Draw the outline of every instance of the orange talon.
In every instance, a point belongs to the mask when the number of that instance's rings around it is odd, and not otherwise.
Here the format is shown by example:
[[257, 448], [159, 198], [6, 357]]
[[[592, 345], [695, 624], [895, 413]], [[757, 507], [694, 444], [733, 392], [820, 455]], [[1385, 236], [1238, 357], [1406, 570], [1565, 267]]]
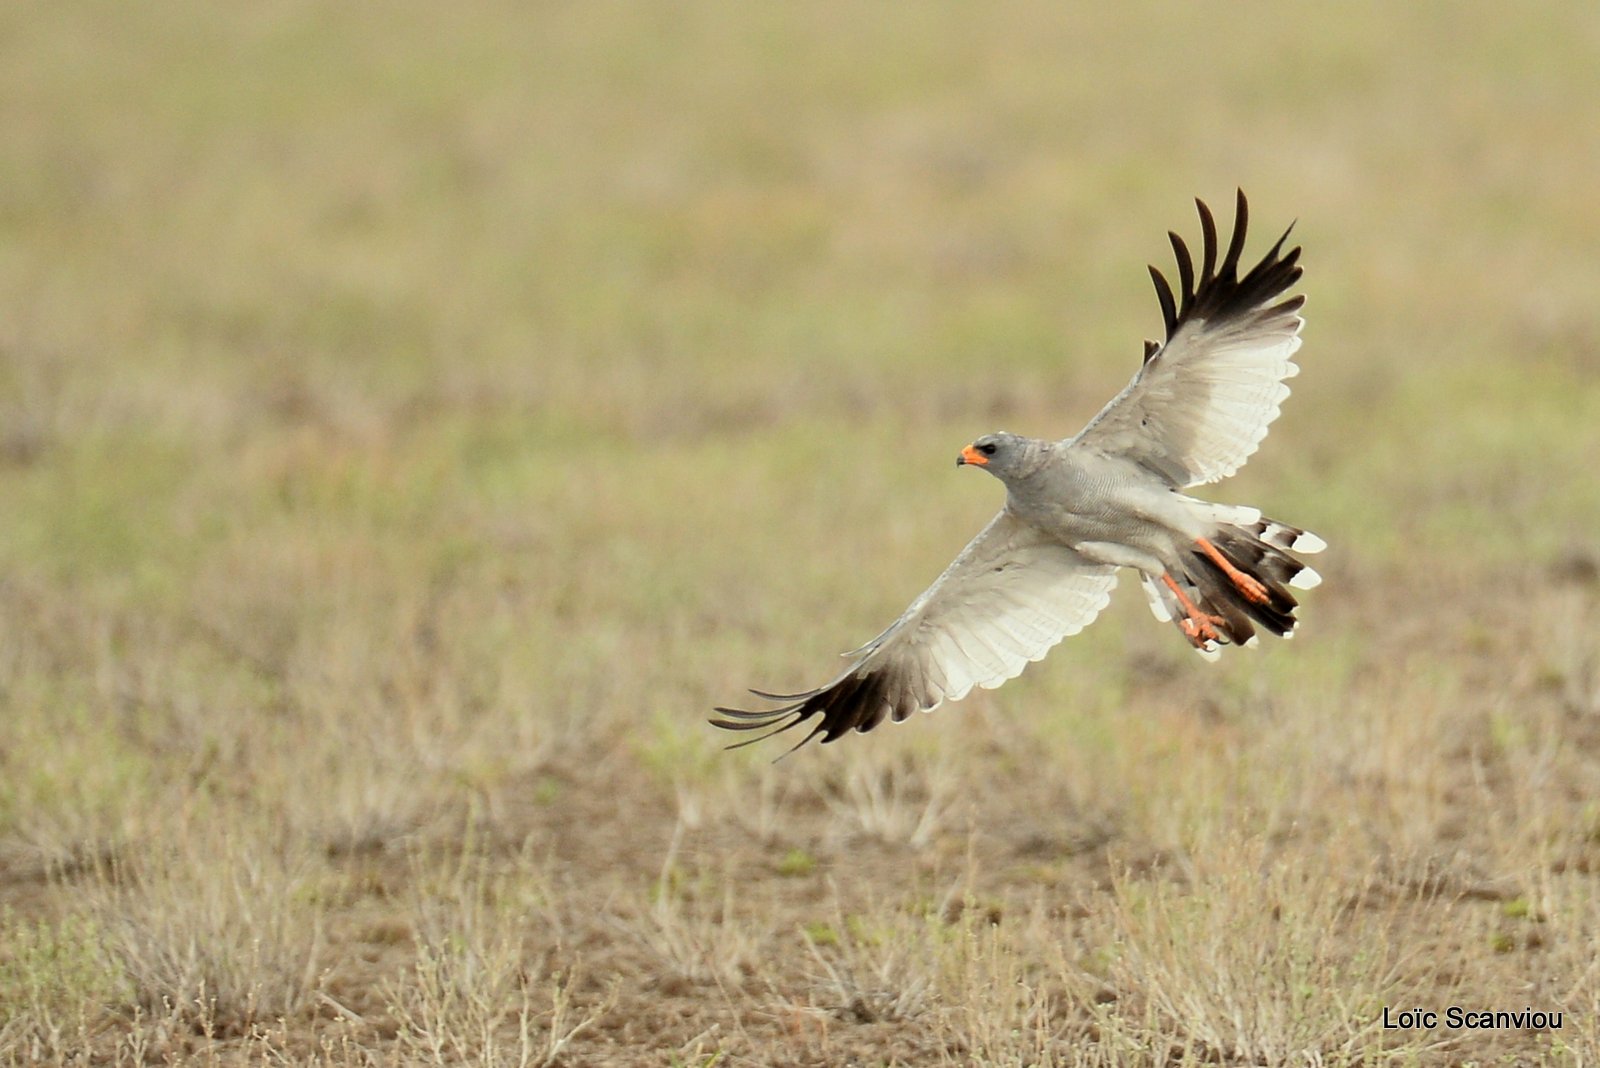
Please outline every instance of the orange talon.
[[1235, 567], [1208, 539], [1203, 537], [1196, 540], [1199, 547], [1224, 573], [1234, 584], [1245, 598], [1257, 604], [1267, 604], [1270, 600], [1270, 596], [1265, 586], [1258, 580]]
[[1207, 643], [1221, 640], [1221, 636], [1216, 627], [1226, 622], [1222, 617], [1204, 613], [1194, 604], [1170, 575], [1162, 574], [1162, 580], [1176, 596], [1186, 616], [1178, 622], [1185, 635], [1198, 647]]

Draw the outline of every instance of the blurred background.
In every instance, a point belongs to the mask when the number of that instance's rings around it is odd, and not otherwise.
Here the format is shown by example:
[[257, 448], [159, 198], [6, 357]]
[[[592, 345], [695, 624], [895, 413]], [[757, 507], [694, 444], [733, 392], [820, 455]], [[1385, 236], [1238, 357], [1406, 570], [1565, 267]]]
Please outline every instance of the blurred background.
[[[336, 1063], [1043, 1063], [1132, 1061], [1600, 1057], [1591, 948], [1600, 933], [1600, 625], [1600, 196], [1600, 19], [1590, 5], [963, 5], [223, 4], [11, 4], [0, 20], [0, 1051], [16, 1062], [198, 1057]], [[1102, 621], [1010, 685], [908, 725], [769, 763], [781, 747], [725, 755], [704, 714], [751, 686], [806, 688], [895, 616], [998, 507], [999, 488], [950, 462], [980, 432], [1071, 435], [1128, 379], [1161, 322], [1144, 264], [1169, 265], [1168, 228], [1195, 242], [1194, 196], [1227, 214], [1236, 186], [1251, 196], [1253, 258], [1293, 220], [1307, 273], [1302, 375], [1261, 453], [1216, 495], [1317, 530], [1331, 544], [1298, 641], [1203, 665], [1125, 589]], [[1382, 1034], [1377, 1009], [1405, 998], [1569, 1010], [1562, 1033]]]

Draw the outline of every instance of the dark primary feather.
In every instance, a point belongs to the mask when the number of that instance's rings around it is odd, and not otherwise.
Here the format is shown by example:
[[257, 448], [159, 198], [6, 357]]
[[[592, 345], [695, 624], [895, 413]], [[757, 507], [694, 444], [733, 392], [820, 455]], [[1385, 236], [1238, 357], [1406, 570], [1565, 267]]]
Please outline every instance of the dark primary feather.
[[736, 731], [772, 730], [729, 748], [753, 744], [793, 728], [819, 715], [820, 719], [795, 748], [802, 746], [820, 735], [823, 743], [831, 742], [852, 730], [867, 731], [878, 725], [888, 713], [897, 721], [905, 719], [911, 709], [902, 702], [890, 700], [887, 673], [883, 670], [860, 673], [857, 665], [827, 685], [804, 693], [776, 695], [752, 689], [751, 693], [764, 699], [786, 702], [779, 707], [765, 710], [750, 710], [718, 706], [715, 710], [723, 717], [709, 721], [715, 726]]
[[806, 723], [810, 730], [801, 743], [817, 738], [829, 743], [850, 732], [868, 732], [886, 721], [899, 721], [963, 697], [974, 688], [993, 688], [1018, 674], [1061, 640], [1088, 625], [1109, 600], [1116, 569], [1089, 560], [1003, 510], [962, 551], [940, 577], [910, 604], [897, 621], [852, 654], [850, 664], [819, 688], [790, 694], [752, 693], [777, 707], [762, 709], [719, 707], [712, 723], [725, 729], [760, 733], [762, 739]]
[[[1263, 304], [1287, 290], [1301, 277], [1302, 270], [1297, 263], [1302, 250], [1297, 246], [1283, 254], [1282, 248], [1293, 228], [1293, 223], [1244, 278], [1238, 277], [1239, 259], [1245, 245], [1248, 222], [1248, 203], [1241, 189], [1237, 192], [1235, 224], [1226, 253], [1218, 267], [1218, 237], [1214, 218], [1208, 206], [1201, 200], [1196, 200], [1203, 236], [1202, 263], [1198, 278], [1188, 247], [1178, 234], [1169, 231], [1169, 239], [1174, 251], [1180, 287], [1176, 295], [1164, 275], [1154, 265], [1149, 268], [1163, 316], [1168, 343], [1185, 323], [1197, 318], [1209, 320], [1256, 312]], [[1265, 310], [1269, 315], [1296, 310], [1303, 304], [1303, 297], [1298, 296]], [[1157, 354], [1147, 350], [1146, 363]]]

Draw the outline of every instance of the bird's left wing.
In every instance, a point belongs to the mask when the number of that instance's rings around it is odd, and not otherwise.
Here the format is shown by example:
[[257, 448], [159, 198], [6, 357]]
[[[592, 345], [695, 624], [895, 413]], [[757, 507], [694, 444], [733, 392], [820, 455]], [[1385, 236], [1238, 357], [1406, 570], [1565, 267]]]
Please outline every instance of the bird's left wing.
[[801, 745], [819, 735], [826, 744], [852, 730], [865, 733], [886, 719], [897, 721], [965, 696], [973, 687], [992, 688], [1015, 676], [1064, 638], [1086, 627], [1106, 605], [1116, 580], [1115, 568], [1091, 562], [1002, 510], [945, 571], [884, 633], [846, 656], [855, 658], [849, 667], [826, 685], [806, 692], [786, 695], [752, 692], [779, 705], [762, 711], [718, 707], [714, 725], [734, 731], [772, 729], [764, 738], [820, 716]]
[[1230, 243], [1219, 265], [1217, 230], [1211, 213], [1203, 202], [1196, 201], [1203, 229], [1203, 256], [1198, 278], [1186, 244], [1174, 233], [1169, 234], [1178, 267], [1180, 290], [1176, 298], [1166, 279], [1153, 266], [1150, 270], [1162, 308], [1167, 337], [1163, 343], [1146, 342], [1145, 362], [1130, 383], [1069, 445], [1132, 458], [1178, 488], [1214, 482], [1234, 473], [1257, 448], [1290, 391], [1284, 381], [1299, 372], [1291, 358], [1300, 346], [1302, 296], [1284, 296], [1301, 276], [1298, 247], [1283, 252], [1287, 230], [1254, 268], [1239, 276], [1239, 260], [1245, 241], [1248, 217], [1246, 198], [1240, 191]]

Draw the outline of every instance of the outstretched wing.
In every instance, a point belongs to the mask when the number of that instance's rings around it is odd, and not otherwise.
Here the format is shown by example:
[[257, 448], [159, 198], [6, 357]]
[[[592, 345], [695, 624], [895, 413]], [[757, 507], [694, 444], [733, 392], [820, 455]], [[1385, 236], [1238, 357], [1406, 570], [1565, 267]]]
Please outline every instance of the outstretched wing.
[[848, 655], [856, 658], [850, 667], [824, 686], [802, 693], [783, 695], [751, 691], [780, 705], [767, 710], [719, 709], [714, 725], [732, 730], [774, 729], [752, 742], [820, 717], [801, 745], [819, 735], [828, 743], [852, 729], [865, 733], [886, 719], [897, 721], [965, 696], [973, 687], [992, 688], [1015, 676], [1064, 638], [1086, 627], [1106, 605], [1116, 580], [1115, 568], [1094, 563], [1002, 511], [958, 556], [946, 570], [884, 633]]
[[1154, 267], [1149, 268], [1165, 318], [1165, 343], [1146, 342], [1145, 363], [1127, 386], [1068, 444], [1132, 458], [1179, 488], [1218, 481], [1239, 469], [1260, 444], [1290, 391], [1284, 381], [1299, 372], [1291, 358], [1300, 345], [1302, 295], [1281, 299], [1300, 277], [1299, 246], [1282, 253], [1289, 230], [1243, 278], [1237, 274], [1249, 216], [1243, 191], [1238, 192], [1234, 233], [1219, 267], [1216, 225], [1206, 204], [1196, 200], [1203, 231], [1203, 261], [1198, 279], [1187, 247], [1177, 233], [1168, 233], [1176, 258], [1181, 289], [1177, 300], [1165, 277]]

